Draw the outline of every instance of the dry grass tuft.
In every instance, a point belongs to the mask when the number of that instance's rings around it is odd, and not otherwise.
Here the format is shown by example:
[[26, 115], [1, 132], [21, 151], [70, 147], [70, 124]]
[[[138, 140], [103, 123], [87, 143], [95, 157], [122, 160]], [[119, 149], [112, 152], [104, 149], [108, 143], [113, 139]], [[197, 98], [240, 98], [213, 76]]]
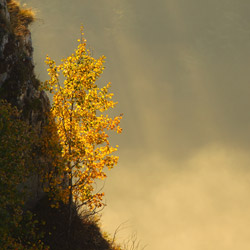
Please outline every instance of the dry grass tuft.
[[25, 34], [29, 33], [28, 29], [28, 25], [32, 23], [35, 19], [35, 15], [34, 11], [30, 8], [20, 7], [20, 3], [18, 1], [14, 0], [8, 0], [7, 2], [8, 10], [10, 14], [11, 27], [15, 35], [20, 36], [27, 35]]

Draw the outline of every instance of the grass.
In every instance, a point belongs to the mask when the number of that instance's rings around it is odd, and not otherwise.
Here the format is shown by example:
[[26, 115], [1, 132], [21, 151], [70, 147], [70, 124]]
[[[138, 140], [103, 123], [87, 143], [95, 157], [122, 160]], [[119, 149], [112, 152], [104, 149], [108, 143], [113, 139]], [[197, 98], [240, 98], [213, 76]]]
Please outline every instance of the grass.
[[29, 33], [28, 26], [30, 24], [35, 21], [35, 15], [34, 11], [30, 8], [28, 8], [20, 7], [20, 3], [18, 1], [14, 0], [7, 0], [7, 5], [10, 16], [11, 27], [13, 31], [16, 36], [23, 36]]

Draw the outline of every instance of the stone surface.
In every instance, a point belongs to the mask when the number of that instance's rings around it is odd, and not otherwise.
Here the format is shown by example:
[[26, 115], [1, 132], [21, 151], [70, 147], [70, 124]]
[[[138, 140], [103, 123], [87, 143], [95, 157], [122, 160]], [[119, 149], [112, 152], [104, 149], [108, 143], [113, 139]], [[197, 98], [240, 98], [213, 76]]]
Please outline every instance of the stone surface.
[[7, 9], [7, 5], [6, 0], [0, 0], [0, 16], [4, 17], [7, 21], [10, 21], [10, 18], [9, 13]]
[[[0, 0], [0, 99], [5, 99], [20, 110], [22, 111], [22, 118], [34, 128], [39, 136], [40, 135], [46, 120], [46, 114], [50, 109], [50, 102], [45, 92], [39, 90], [39, 81], [34, 74], [33, 53], [31, 34], [28, 28], [29, 21], [22, 22], [17, 25], [18, 21], [18, 16], [21, 10], [16, 2], [12, 0]], [[32, 207], [44, 194], [42, 190], [38, 174], [30, 177], [29, 181], [26, 184], [32, 193], [32, 197], [28, 202]], [[42, 163], [46, 162], [46, 157], [38, 154], [35, 158]]]

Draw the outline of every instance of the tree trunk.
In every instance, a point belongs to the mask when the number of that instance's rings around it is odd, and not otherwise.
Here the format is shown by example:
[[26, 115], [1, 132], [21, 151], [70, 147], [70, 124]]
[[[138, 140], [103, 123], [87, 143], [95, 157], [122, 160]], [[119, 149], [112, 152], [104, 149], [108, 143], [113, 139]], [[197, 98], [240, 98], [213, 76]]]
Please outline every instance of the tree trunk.
[[68, 203], [69, 212], [68, 229], [68, 234], [67, 232], [69, 248], [70, 250], [71, 240], [71, 231], [72, 223], [73, 203], [72, 186], [72, 171], [70, 171], [69, 182], [69, 186], [70, 190]]

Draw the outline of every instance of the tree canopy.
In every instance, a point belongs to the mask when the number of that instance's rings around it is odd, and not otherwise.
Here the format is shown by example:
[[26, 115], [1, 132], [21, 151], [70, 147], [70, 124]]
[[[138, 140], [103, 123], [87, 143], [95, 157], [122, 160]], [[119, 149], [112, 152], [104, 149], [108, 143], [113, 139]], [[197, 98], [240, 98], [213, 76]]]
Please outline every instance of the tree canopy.
[[78, 40], [79, 44], [77, 48], [73, 54], [65, 59], [62, 59], [61, 64], [57, 65], [54, 60], [47, 56], [46, 62], [50, 79], [43, 84], [44, 88], [53, 94], [53, 102], [51, 112], [52, 118], [54, 119], [62, 151], [62, 156], [66, 162], [63, 173], [66, 173], [68, 182], [68, 192], [64, 192], [64, 199], [70, 203], [74, 202], [78, 206], [86, 205], [92, 209], [103, 205], [102, 198], [104, 194], [95, 190], [93, 185], [97, 179], [102, 179], [106, 178], [105, 168], [110, 169], [118, 163], [118, 156], [114, 154], [118, 146], [110, 146], [108, 130], [112, 130], [120, 133], [123, 131], [119, 125], [122, 115], [112, 118], [104, 112], [110, 109], [114, 108], [116, 103], [112, 100], [113, 94], [109, 93], [110, 83], [100, 89], [96, 83], [104, 69], [104, 55], [97, 59], [93, 58], [90, 52], [86, 47], [86, 41], [84, 38], [83, 29], [81, 29], [82, 38]]

